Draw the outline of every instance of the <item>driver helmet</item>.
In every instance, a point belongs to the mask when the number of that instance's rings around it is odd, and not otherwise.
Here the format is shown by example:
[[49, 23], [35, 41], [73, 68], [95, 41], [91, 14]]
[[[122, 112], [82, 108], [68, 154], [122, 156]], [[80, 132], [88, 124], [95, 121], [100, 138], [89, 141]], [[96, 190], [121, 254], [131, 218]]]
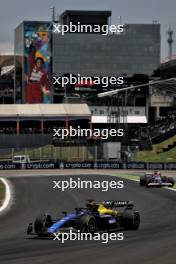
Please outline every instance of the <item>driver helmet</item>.
[[156, 176], [160, 176], [162, 174], [158, 171], [154, 171], [154, 175]]

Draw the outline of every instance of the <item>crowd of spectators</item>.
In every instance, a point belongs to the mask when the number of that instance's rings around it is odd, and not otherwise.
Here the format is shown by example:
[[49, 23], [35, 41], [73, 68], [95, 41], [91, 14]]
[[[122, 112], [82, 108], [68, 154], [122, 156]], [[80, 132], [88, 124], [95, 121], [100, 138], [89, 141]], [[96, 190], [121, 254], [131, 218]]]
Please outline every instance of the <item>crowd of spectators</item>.
[[17, 132], [15, 127], [0, 127], [0, 134], [16, 134]]
[[151, 138], [154, 138], [165, 134], [175, 129], [176, 129], [176, 115], [174, 114], [170, 114], [165, 117], [163, 117], [155, 121], [154, 123], [149, 126], [149, 134]]
[[[40, 133], [47, 134], [53, 134], [53, 128], [51, 127], [47, 127], [43, 128], [43, 131], [41, 128], [35, 127], [20, 127], [19, 132], [21, 134], [42, 134]], [[0, 134], [17, 134], [17, 128], [15, 127], [0, 127]]]

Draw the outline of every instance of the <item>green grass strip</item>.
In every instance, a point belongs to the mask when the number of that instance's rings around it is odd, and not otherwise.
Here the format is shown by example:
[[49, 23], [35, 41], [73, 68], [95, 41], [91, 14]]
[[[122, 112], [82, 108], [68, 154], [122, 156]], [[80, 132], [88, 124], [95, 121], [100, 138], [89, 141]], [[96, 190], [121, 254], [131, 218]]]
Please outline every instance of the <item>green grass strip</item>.
[[0, 206], [1, 206], [5, 197], [5, 188], [4, 184], [0, 181]]

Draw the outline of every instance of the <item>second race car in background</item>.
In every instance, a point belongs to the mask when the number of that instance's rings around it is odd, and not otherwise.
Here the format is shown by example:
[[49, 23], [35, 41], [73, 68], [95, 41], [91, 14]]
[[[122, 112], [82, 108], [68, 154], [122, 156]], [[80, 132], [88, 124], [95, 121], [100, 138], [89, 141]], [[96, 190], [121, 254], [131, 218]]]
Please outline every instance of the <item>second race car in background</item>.
[[159, 171], [155, 171], [151, 173], [146, 173], [142, 176], [140, 178], [140, 186], [152, 187], [153, 186], [160, 187], [165, 186], [169, 187], [173, 187], [175, 183], [175, 181], [173, 177], [163, 176]]

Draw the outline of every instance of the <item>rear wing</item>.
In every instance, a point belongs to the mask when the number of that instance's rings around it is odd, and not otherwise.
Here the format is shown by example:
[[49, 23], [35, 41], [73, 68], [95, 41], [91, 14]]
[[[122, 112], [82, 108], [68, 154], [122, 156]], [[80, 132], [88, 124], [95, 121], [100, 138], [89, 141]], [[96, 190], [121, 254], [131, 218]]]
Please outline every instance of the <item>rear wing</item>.
[[107, 200], [108, 201], [103, 201], [103, 205], [108, 208], [122, 207], [133, 208], [134, 206], [134, 205], [133, 201], [121, 201]]
[[149, 172], [147, 172], [146, 171], [145, 176], [153, 176], [153, 173]]

